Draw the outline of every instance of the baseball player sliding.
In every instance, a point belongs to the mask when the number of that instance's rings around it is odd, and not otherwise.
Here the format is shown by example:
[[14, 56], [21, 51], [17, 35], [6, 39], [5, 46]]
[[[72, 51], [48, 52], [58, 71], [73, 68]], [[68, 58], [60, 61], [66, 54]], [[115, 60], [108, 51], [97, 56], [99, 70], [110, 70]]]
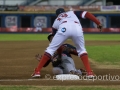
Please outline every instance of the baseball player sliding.
[[[52, 58], [53, 59], [48, 60], [48, 62], [46, 62], [46, 64], [42, 67], [44, 67], [48, 66], [51, 61], [52, 63], [53, 69], [52, 70], [54, 75], [63, 74], [72, 74], [81, 75], [85, 75], [86, 73], [87, 72], [83, 69], [76, 69], [75, 66], [73, 59], [71, 55], [72, 54], [77, 56], [77, 52], [75, 47], [69, 44], [63, 44], [64, 47], [65, 45], [65, 47], [62, 53], [62, 57], [61, 58], [57, 58], [60, 56], [56, 53], [58, 52], [55, 52]], [[52, 33], [48, 35], [48, 39], [51, 43], [53, 36], [54, 38], [54, 33], [53, 35]], [[36, 58], [39, 62], [41, 57], [38, 53], [38, 55], [36, 55]]]
[[40, 72], [42, 68], [49, 59], [51, 59], [51, 58], [54, 54], [57, 49], [57, 51], [59, 54], [61, 58], [62, 49], [64, 49], [64, 46], [61, 46], [65, 40], [66, 41], [68, 38], [71, 39], [73, 41], [77, 50], [78, 56], [83, 63], [85, 67], [87, 73], [86, 77], [89, 78], [93, 78], [94, 76], [94, 74], [90, 66], [89, 60], [88, 59], [88, 55], [85, 47], [84, 38], [82, 27], [80, 22], [78, 18], [79, 17], [84, 19], [85, 18], [86, 18], [96, 23], [99, 30], [100, 29], [101, 31], [102, 27], [101, 23], [97, 20], [95, 16], [89, 12], [85, 11], [70, 11], [64, 12], [66, 11], [62, 8], [60, 8], [56, 10], [56, 13], [57, 17], [54, 22], [52, 28], [53, 26], [53, 32], [55, 35], [52, 40], [51, 42], [45, 51], [45, 52], [40, 61], [38, 65], [35, 69], [34, 74], [33, 72], [32, 77], [40, 77]]

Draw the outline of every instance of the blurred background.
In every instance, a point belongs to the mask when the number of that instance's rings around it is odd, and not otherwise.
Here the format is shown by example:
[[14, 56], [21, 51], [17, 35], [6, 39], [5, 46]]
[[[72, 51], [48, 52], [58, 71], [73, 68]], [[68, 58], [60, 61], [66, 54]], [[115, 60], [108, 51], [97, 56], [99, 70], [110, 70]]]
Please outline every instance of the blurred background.
[[101, 5], [105, 6], [108, 5], [106, 6], [111, 5], [119, 5], [120, 3], [120, 1], [118, 0], [0, 0], [1, 5], [77, 5], [81, 6], [82, 4], [82, 6], [89, 5]]
[[[60, 7], [64, 8], [66, 11], [71, 10], [75, 11], [78, 10], [88, 11], [95, 15], [100, 21], [103, 24], [104, 30], [102, 31], [107, 32], [120, 32], [120, 10], [120, 0], [0, 0], [0, 32], [34, 32], [38, 22], [42, 23], [42, 32], [51, 32], [51, 27], [56, 17], [55, 12], [56, 9]], [[86, 32], [99, 32], [95, 27], [97, 26], [91, 21], [87, 19], [81, 19], [79, 18], [83, 27], [83, 30]]]

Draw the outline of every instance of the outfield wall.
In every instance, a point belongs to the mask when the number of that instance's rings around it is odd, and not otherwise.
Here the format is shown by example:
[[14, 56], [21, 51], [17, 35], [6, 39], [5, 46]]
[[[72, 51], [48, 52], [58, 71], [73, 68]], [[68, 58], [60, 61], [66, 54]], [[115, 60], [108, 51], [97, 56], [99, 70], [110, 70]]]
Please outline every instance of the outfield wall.
[[[0, 11], [0, 31], [3, 32], [13, 31], [17, 31], [19, 32], [28, 30], [29, 31], [34, 31], [34, 29], [36, 26], [37, 22], [39, 22], [39, 21], [43, 24], [42, 28], [45, 30], [47, 28], [51, 28], [52, 25], [56, 17], [55, 12], [56, 8], [58, 8], [58, 6], [22, 6], [24, 7], [20, 6], [19, 5], [19, 9], [17, 6], [11, 6], [13, 7], [7, 6], [7, 8], [0, 8], [0, 9], [4, 11]], [[111, 28], [106, 30], [105, 31], [115, 32], [120, 30], [117, 29], [120, 28], [120, 24], [119, 26], [120, 20], [120, 6], [101, 6], [103, 7], [97, 6], [64, 6], [64, 9], [67, 10], [73, 9], [74, 10], [87, 10], [96, 16], [100, 21], [103, 25], [103, 28]], [[79, 18], [83, 28], [87, 28], [89, 28], [87, 29], [96, 27], [96, 25], [91, 21], [87, 19], [81, 19]], [[89, 30], [88, 29], [87, 31], [96, 31], [93, 29]], [[112, 31], [111, 29], [112, 27]]]
[[[33, 28], [35, 27], [37, 22], [39, 21], [43, 23], [43, 28], [51, 27], [53, 22], [56, 17], [54, 13], [25, 13], [21, 12], [23, 13], [15, 12], [11, 13], [7, 12], [8, 13], [1, 13], [0, 16], [0, 27], [7, 28], [11, 27], [12, 26], [17, 26], [19, 28], [26, 28], [30, 27]], [[102, 23], [104, 28], [118, 28], [120, 27], [119, 22], [120, 24], [120, 13], [117, 12], [111, 13], [92, 12], [101, 22]], [[84, 29], [85, 28], [93, 28], [95, 25], [90, 20], [86, 19], [80, 19], [81, 23]]]

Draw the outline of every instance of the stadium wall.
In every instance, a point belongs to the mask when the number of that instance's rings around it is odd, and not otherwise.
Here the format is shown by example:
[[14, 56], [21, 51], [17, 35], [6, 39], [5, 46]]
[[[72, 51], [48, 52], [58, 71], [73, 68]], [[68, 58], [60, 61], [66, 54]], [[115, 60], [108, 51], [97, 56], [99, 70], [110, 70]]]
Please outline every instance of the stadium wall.
[[[1, 32], [15, 30], [17, 27], [17, 31], [19, 28], [20, 32], [22, 27], [24, 32], [25, 28], [29, 29], [28, 30], [28, 31], [32, 31], [36, 26], [37, 22], [39, 22], [39, 21], [44, 24], [42, 28], [51, 28], [52, 25], [55, 18], [56, 18], [55, 11], [58, 6], [24, 6], [9, 6], [5, 7], [1, 7], [0, 10], [0, 30]], [[120, 7], [116, 6], [118, 7], [113, 6], [108, 7], [92, 6], [79, 7], [74, 6], [68, 7], [70, 6], [64, 6], [64, 9], [67, 10], [87, 10], [85, 9], [89, 10], [89, 12], [93, 13], [100, 21], [103, 25], [104, 28], [116, 28], [115, 31], [115, 32], [120, 30], [117, 29], [120, 28], [119, 21], [120, 23], [120, 13], [119, 11]], [[94, 23], [87, 19], [80, 19], [81, 23], [83, 27], [84, 28], [92, 28], [96, 27]], [[87, 31], [86, 30], [86, 29], [83, 30]], [[113, 11], [114, 9], [114, 13]], [[93, 29], [92, 31], [94, 31]], [[108, 29], [107, 31], [109, 31]], [[110, 30], [111, 32], [111, 29]], [[112, 30], [113, 32], [113, 29]]]
[[[43, 26], [44, 28], [48, 27], [52, 27], [51, 26], [53, 22], [56, 17], [57, 16], [53, 13], [31, 13], [33, 12], [29, 13], [22, 13], [16, 12], [12, 13], [6, 12], [8, 13], [1, 13], [0, 16], [0, 27], [5, 27], [3, 28], [7, 27], [6, 28], [13, 26], [22, 27], [33, 27], [31, 28], [35, 27], [37, 22], [39, 21], [43, 23], [44, 24]], [[94, 12], [93, 14], [100, 20], [103, 25], [104, 28], [110, 28], [108, 27], [118, 28], [120, 27], [119, 23], [120, 19], [120, 13], [108, 13]], [[83, 25], [82, 24], [83, 28], [88, 28], [96, 26], [91, 22], [88, 20], [87, 19], [83, 20], [80, 19], [80, 20]], [[25, 25], [23, 24], [27, 23], [29, 24]]]

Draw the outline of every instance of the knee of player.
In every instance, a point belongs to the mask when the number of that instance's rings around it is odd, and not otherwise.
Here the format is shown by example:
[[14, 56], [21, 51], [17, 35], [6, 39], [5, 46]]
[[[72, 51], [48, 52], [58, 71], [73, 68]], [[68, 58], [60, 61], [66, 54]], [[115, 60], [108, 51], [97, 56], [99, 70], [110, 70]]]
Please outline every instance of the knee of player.
[[81, 51], [83, 52], [79, 52], [78, 55], [79, 57], [84, 54], [87, 54], [87, 51]]
[[63, 70], [61, 68], [57, 67], [53, 67], [53, 69], [52, 70], [54, 75], [63, 74]]
[[52, 57], [55, 51], [51, 49], [49, 49], [49, 47], [44, 51], [50, 54]]

